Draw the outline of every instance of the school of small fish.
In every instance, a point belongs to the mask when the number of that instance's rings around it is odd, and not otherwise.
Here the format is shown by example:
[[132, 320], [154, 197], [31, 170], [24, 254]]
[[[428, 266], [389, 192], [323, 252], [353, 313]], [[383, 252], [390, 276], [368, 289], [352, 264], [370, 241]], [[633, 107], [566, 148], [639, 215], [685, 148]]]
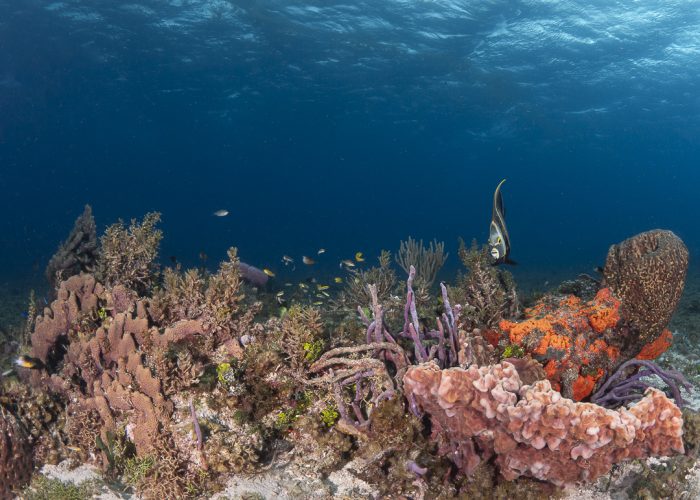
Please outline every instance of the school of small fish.
[[[515, 264], [510, 258], [510, 243], [505, 223], [505, 211], [500, 190], [505, 180], [498, 184], [494, 195], [493, 210], [489, 239], [490, 252], [494, 260], [494, 266], [502, 263]], [[297, 283], [298, 291], [305, 295], [312, 295], [316, 300], [311, 303], [315, 305], [322, 305], [324, 300], [332, 296], [327, 292], [333, 287], [331, 285], [317, 282], [316, 278], [311, 277]], [[283, 290], [275, 292], [275, 299], [280, 305], [280, 318], [286, 314], [287, 295], [293, 295], [295, 291], [293, 282], [285, 282], [284, 287], [290, 290], [288, 294]], [[346, 271], [351, 271], [358, 265], [366, 261], [363, 251], [357, 251], [352, 258], [339, 260], [339, 268]], [[16, 361], [16, 365], [25, 368], [33, 369], [42, 368], [41, 361], [25, 356], [20, 356]], [[291, 267], [291, 272], [296, 270], [295, 259], [285, 253], [281, 258], [280, 262], [287, 268]], [[301, 262], [306, 266], [313, 266], [317, 263], [316, 259], [307, 255], [301, 255]], [[229, 215], [229, 210], [223, 208], [212, 212], [214, 217], [225, 217]], [[262, 272], [270, 278], [275, 279], [277, 275], [271, 267], [263, 267]], [[334, 285], [342, 285], [345, 281], [341, 276], [335, 276], [332, 281]], [[319, 248], [316, 252], [316, 258], [323, 260], [322, 256], [327, 253], [325, 248]], [[202, 251], [199, 258], [206, 264], [207, 256]], [[170, 257], [174, 264], [179, 265], [174, 257]]]

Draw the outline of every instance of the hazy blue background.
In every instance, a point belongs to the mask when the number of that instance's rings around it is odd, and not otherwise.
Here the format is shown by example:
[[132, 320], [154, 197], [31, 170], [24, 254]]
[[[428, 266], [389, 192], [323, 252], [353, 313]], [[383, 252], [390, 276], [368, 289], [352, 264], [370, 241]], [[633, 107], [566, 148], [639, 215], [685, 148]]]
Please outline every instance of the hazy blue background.
[[[38, 275], [86, 202], [92, 204], [100, 229], [120, 217], [127, 219], [155, 210], [163, 213], [164, 253], [193, 266], [201, 250], [217, 261], [234, 244], [247, 263], [278, 268], [283, 252], [298, 258], [325, 246], [327, 269], [361, 249], [369, 257], [409, 236], [446, 240], [455, 267], [457, 236], [486, 240], [494, 186], [507, 176], [504, 193], [518, 274], [585, 271], [602, 262], [609, 245], [642, 230], [660, 227], [676, 230], [696, 255], [699, 249], [700, 2], [678, 0], [600, 1], [367, 1], [333, 2], [186, 0], [125, 2], [0, 0], [0, 274], [8, 279], [33, 273]], [[231, 210], [225, 219], [210, 216], [219, 207]]]

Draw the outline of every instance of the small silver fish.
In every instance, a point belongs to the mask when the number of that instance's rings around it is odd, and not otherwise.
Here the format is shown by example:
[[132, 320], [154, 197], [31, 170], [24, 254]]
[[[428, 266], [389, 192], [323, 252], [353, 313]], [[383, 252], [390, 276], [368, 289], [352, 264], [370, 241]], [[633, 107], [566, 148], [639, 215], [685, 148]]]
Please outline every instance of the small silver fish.
[[229, 215], [229, 211], [225, 209], [221, 209], [214, 212], [213, 211], [213, 216], [220, 217], [224, 217]]

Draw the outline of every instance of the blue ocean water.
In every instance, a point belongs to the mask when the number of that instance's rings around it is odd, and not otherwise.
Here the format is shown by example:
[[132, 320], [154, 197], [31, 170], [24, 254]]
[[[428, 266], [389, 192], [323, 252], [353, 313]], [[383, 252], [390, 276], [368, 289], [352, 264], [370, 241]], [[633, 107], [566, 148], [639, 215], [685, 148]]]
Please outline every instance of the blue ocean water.
[[[457, 269], [457, 238], [487, 240], [494, 187], [505, 177], [503, 191], [517, 274], [588, 271], [602, 263], [609, 245], [641, 231], [659, 227], [673, 230], [686, 241], [693, 256], [700, 248], [697, 195], [700, 178], [700, 2], [676, 0], [609, 1], [493, 0], [250, 1], [196, 0], [87, 2], [81, 1], [0, 0], [0, 267], [3, 278], [42, 274], [46, 263], [86, 203], [92, 204], [99, 227], [156, 210], [163, 214], [163, 256], [174, 256], [186, 265], [199, 265], [199, 252], [218, 262], [229, 246], [237, 246], [244, 262], [279, 270], [281, 255], [314, 255], [320, 246], [328, 250], [319, 260], [319, 272], [335, 272], [338, 260], [362, 252], [371, 259], [383, 248], [394, 250], [406, 236], [444, 240], [451, 255], [445, 273]], [[229, 209], [228, 217], [212, 217], [213, 210]]]

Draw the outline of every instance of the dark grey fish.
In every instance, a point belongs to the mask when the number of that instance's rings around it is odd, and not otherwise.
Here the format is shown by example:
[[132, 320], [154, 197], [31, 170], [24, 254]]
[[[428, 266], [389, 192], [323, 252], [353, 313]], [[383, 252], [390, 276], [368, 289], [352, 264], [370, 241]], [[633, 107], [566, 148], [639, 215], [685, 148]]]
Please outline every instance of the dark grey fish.
[[494, 261], [494, 265], [505, 263], [515, 265], [516, 263], [510, 259], [510, 241], [505, 221], [505, 209], [501, 192], [501, 187], [506, 180], [504, 178], [498, 185], [494, 193], [492, 216], [490, 227], [490, 232], [488, 241], [490, 254]]

